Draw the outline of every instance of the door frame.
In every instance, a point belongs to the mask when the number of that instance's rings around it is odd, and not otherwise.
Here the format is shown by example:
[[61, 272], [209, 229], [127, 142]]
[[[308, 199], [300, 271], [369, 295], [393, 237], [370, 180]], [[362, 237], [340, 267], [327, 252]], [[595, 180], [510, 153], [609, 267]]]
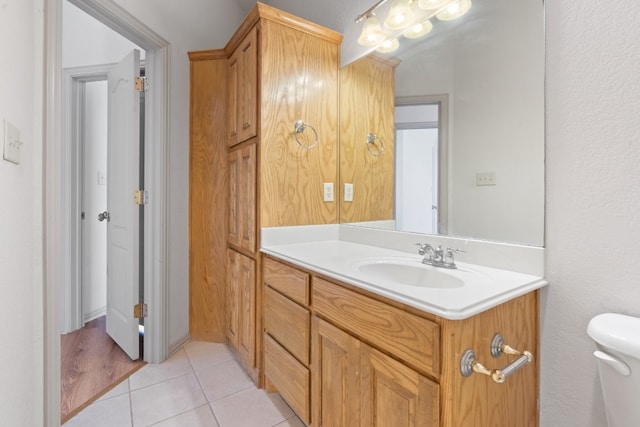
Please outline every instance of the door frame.
[[83, 133], [84, 116], [83, 109], [85, 83], [107, 80], [107, 72], [114, 64], [67, 68], [63, 70], [62, 107], [63, 114], [62, 143], [62, 186], [63, 190], [62, 199], [62, 230], [61, 237], [63, 246], [61, 263], [63, 267], [61, 284], [60, 319], [61, 333], [67, 333], [81, 328], [84, 324], [81, 287], [82, 283], [82, 220], [78, 214], [81, 210], [82, 191]]
[[438, 214], [437, 235], [448, 235], [448, 224], [449, 200], [448, 196], [449, 168], [449, 147], [450, 143], [449, 138], [449, 94], [438, 94], [436, 95], [428, 95], [397, 97], [395, 99], [395, 106], [417, 105], [424, 104], [435, 104], [439, 106], [438, 142]]
[[[168, 235], [165, 226], [168, 222], [168, 111], [169, 43], [112, 0], [67, 0], [146, 51], [145, 67], [149, 82], [149, 90], [146, 95], [145, 126], [145, 186], [150, 195], [145, 214], [145, 226], [144, 287], [146, 300], [150, 307], [144, 343], [145, 360], [151, 363], [160, 363], [168, 356], [168, 329], [167, 316], [168, 270], [166, 262]], [[43, 219], [44, 235], [43, 332], [44, 349], [43, 360], [44, 426], [58, 426], [60, 421], [60, 290], [63, 267], [61, 249], [63, 216], [62, 203], [62, 118], [62, 0], [47, 0], [44, 14], [44, 110], [43, 120], [44, 142], [43, 158], [44, 174], [44, 215]]]

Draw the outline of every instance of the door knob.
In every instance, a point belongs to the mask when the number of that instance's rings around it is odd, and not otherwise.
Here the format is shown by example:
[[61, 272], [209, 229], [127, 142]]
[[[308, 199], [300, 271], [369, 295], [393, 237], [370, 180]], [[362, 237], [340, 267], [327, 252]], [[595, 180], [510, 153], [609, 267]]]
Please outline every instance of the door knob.
[[103, 212], [98, 214], [98, 220], [102, 222], [103, 221], [106, 219], [108, 223], [110, 220], [110, 216], [109, 212], [105, 211]]

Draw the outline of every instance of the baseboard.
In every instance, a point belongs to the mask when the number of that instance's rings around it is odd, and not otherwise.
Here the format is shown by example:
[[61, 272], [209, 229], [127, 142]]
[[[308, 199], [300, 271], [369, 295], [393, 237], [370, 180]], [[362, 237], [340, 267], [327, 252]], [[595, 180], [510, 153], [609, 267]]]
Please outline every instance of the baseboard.
[[169, 346], [168, 356], [170, 357], [176, 353], [185, 345], [191, 341], [191, 337], [190, 334], [186, 334], [185, 336], [173, 343]]
[[100, 308], [89, 313], [85, 313], [83, 317], [83, 323], [86, 323], [91, 321], [102, 316], [106, 315], [106, 306], [101, 308]]

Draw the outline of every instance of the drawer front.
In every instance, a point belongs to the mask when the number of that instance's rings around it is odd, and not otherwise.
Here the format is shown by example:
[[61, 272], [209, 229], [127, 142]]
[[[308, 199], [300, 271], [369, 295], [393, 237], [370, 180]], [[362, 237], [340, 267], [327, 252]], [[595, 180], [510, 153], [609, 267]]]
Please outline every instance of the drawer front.
[[264, 304], [265, 309], [264, 316], [264, 329], [279, 342], [282, 346], [305, 365], [309, 365], [310, 329], [310, 314], [308, 310], [293, 302], [272, 289], [265, 287]]
[[314, 311], [347, 331], [404, 361], [420, 371], [439, 377], [440, 371], [440, 329], [439, 325], [431, 321], [403, 311], [385, 303], [352, 291], [322, 279], [314, 277], [312, 289]]
[[264, 279], [265, 284], [277, 290], [291, 299], [305, 306], [309, 306], [309, 275], [301, 271], [287, 265], [281, 263], [269, 258], [265, 258], [263, 263]]
[[278, 390], [286, 401], [302, 420], [305, 424], [310, 425], [310, 371], [294, 358], [290, 354], [268, 335], [265, 334], [265, 357], [264, 362], [265, 376]]

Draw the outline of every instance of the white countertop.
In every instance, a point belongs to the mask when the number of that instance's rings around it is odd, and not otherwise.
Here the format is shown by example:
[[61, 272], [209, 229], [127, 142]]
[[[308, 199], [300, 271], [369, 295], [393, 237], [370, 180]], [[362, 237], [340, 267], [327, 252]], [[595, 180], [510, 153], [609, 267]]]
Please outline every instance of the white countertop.
[[459, 262], [457, 270], [436, 269], [465, 281], [464, 286], [448, 288], [440, 288], [403, 285], [380, 278], [373, 278], [359, 271], [357, 267], [361, 263], [378, 259], [395, 260], [420, 264], [421, 256], [382, 247], [368, 245], [335, 239], [285, 244], [268, 244], [261, 247], [261, 252], [289, 262], [300, 267], [372, 292], [388, 298], [450, 320], [458, 320], [470, 317], [519, 296], [548, 285], [545, 280], [538, 276]]

